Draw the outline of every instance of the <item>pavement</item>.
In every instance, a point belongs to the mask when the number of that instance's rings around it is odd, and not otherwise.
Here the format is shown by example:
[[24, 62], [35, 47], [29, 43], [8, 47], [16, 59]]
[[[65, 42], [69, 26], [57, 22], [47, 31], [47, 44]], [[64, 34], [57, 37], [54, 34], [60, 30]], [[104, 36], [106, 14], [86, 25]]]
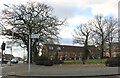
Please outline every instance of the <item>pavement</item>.
[[[66, 77], [71, 78], [120, 78], [120, 74], [118, 73], [120, 73], [119, 69], [120, 69], [119, 67], [107, 67], [103, 64], [84, 64], [86, 65], [80, 64], [61, 64], [50, 66], [44, 66], [31, 64], [31, 70], [32, 71], [28, 72], [28, 64], [12, 64], [11, 66], [6, 64], [4, 64], [4, 66], [3, 64], [1, 68], [0, 66], [0, 75], [4, 76], [1, 78], [47, 78], [45, 77], [54, 78], [68, 78]], [[16, 76], [18, 77], [15, 77]]]
[[93, 76], [108, 75], [112, 75], [119, 74], [119, 70], [120, 68], [118, 67], [107, 67], [101, 64], [96, 65], [92, 64], [85, 64], [87, 65], [79, 64], [62, 64], [50, 66], [46, 66], [36, 65], [31, 64], [31, 70], [32, 71], [28, 72], [28, 65], [26, 64], [13, 64], [12, 66], [6, 65], [5, 64], [2, 68], [2, 74], [3, 76], [12, 75], [27, 76]]

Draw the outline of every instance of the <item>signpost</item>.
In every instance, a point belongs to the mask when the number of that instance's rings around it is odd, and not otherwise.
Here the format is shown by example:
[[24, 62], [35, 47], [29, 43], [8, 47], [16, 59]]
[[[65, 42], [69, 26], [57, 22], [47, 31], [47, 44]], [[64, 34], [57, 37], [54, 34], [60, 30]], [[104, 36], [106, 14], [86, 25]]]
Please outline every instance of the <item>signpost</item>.
[[31, 38], [36, 39], [34, 38], [39, 38], [40, 34], [29, 34], [29, 59], [28, 72], [32, 71], [31, 70], [30, 63], [31, 59], [30, 61], [31, 56], [30, 58], [31, 52]]
[[31, 34], [31, 38], [39, 38], [40, 34]]

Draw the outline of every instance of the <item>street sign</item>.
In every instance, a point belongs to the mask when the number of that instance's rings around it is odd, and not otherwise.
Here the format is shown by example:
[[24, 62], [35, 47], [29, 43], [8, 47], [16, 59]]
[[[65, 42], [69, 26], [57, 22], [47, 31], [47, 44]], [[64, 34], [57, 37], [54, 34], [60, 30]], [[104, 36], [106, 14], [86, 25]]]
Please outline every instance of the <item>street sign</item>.
[[31, 34], [31, 38], [39, 38], [40, 34]]

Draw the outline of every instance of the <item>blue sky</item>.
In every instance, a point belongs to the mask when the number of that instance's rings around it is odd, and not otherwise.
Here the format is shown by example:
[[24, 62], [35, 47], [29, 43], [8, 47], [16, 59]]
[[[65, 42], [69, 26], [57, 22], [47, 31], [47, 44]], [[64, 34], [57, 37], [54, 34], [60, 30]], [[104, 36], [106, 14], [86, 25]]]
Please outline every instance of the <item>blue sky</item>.
[[[118, 15], [118, 1], [120, 0], [2, 0], [0, 1], [0, 5], [1, 9], [0, 10], [4, 9], [3, 3], [4, 4], [19, 4], [21, 3], [26, 4], [24, 3], [32, 1], [36, 2], [40, 2], [50, 5], [48, 6], [52, 6], [54, 9], [53, 11], [54, 15], [55, 15], [61, 19], [67, 18], [67, 20], [68, 26], [67, 26], [63, 28], [61, 28], [60, 35], [60, 36], [62, 39], [60, 40], [61, 44], [67, 44], [71, 45], [73, 44], [72, 41], [73, 37], [72, 34], [74, 34], [73, 31], [73, 29], [76, 29], [74, 28], [82, 23], [85, 23], [90, 20], [93, 19], [94, 15], [99, 14], [103, 14], [104, 16], [113, 15], [115, 17], [119, 16]], [[7, 40], [4, 40], [1, 36], [0, 38], [0, 42], [1, 44], [3, 40], [5, 41]], [[24, 54], [19, 55], [21, 56]], [[17, 55], [16, 53], [15, 55]]]

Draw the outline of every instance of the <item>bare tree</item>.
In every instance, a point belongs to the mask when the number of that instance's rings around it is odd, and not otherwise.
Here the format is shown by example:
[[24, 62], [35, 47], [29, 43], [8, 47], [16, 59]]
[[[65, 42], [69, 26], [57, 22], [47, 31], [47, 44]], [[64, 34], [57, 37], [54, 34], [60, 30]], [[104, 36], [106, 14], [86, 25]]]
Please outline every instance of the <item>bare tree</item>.
[[92, 30], [90, 26], [91, 26], [90, 23], [86, 23], [88, 24], [81, 24], [81, 25], [77, 27], [78, 28], [74, 30], [75, 34], [73, 35], [74, 39], [73, 42], [76, 43], [83, 44], [84, 46], [83, 50], [82, 57], [83, 64], [85, 64], [85, 62], [87, 59], [89, 55], [89, 48], [88, 44], [91, 38], [91, 31], [92, 33], [91, 29]]
[[[114, 25], [116, 24], [115, 20], [114, 20], [110, 18], [108, 21], [108, 19], [104, 19], [106, 18], [101, 15], [96, 15], [94, 20], [93, 21], [92, 25], [94, 26], [94, 30], [92, 31], [97, 35], [93, 36], [96, 37], [97, 43], [98, 44], [100, 45], [101, 51], [101, 56], [100, 56], [102, 60], [104, 56], [104, 50], [106, 46], [105, 47], [106, 42], [108, 39], [108, 38], [110, 39], [109, 40], [113, 40], [111, 39], [109, 37], [113, 35], [110, 34], [112, 33], [114, 29]], [[112, 26], [111, 24], [112, 22]], [[110, 22], [110, 20], [111, 20], [111, 21]]]
[[114, 39], [115, 39], [117, 32], [117, 26], [116, 28], [117, 24], [117, 19], [116, 19], [112, 17], [108, 17], [106, 20], [107, 26], [107, 31], [105, 31], [109, 33], [107, 41], [108, 42], [109, 50], [109, 54], [111, 58], [112, 55], [112, 44]]
[[[40, 44], [49, 43], [54, 43], [59, 41], [59, 36], [58, 38], [59, 30], [58, 26], [62, 26], [63, 25], [65, 20], [60, 20], [55, 16], [52, 14], [53, 10], [53, 8], [49, 6], [45, 5], [47, 4], [39, 3], [31, 2], [31, 3], [16, 5], [5, 5], [6, 7], [7, 8], [2, 11], [2, 17], [3, 15], [2, 19], [9, 25], [5, 28], [10, 28], [11, 26], [11, 29], [7, 29], [5, 34], [6, 35], [11, 35], [9, 36], [13, 35], [10, 33], [14, 32], [14, 38], [16, 41], [17, 42], [21, 45], [21, 43], [25, 45], [26, 45], [27, 49], [27, 51], [29, 51], [28, 46], [29, 48], [29, 38], [32, 33], [36, 34], [40, 34], [38, 39], [31, 39], [30, 37], [31, 43], [32, 41], [31, 46], [32, 51], [31, 49], [32, 54], [31, 52], [31, 57], [32, 57], [33, 55], [34, 60], [33, 60], [34, 62], [37, 58], [39, 54], [39, 52]], [[31, 58], [31, 62], [32, 62], [32, 58]]]

